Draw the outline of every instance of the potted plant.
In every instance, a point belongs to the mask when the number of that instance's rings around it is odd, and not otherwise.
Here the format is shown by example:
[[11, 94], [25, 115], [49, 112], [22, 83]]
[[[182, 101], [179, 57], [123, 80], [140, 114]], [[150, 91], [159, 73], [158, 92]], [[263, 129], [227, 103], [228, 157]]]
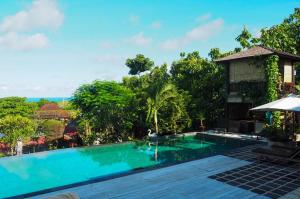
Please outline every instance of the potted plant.
[[290, 138], [284, 133], [282, 129], [267, 125], [266, 128], [263, 129], [260, 134], [263, 137], [267, 138], [269, 147], [270, 146], [275, 146], [273, 145], [280, 146], [289, 146], [291, 142], [290, 143]]

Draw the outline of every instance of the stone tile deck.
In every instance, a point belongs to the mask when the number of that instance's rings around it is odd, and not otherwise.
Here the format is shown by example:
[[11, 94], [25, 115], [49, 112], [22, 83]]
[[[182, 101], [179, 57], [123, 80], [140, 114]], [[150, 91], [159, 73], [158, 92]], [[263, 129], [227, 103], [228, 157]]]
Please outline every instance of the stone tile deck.
[[257, 163], [255, 156], [251, 151], [254, 146], [248, 146], [223, 155], [219, 155], [207, 158], [176, 165], [159, 169], [134, 174], [127, 176], [68, 189], [37, 196], [32, 198], [38, 199], [44, 198], [61, 193], [71, 192], [76, 193], [83, 199], [114, 198], [114, 199], [127, 198], [133, 199], [142, 198], [166, 198], [199, 198], [203, 199], [232, 198], [247, 199], [270, 198], [291, 199], [300, 198], [300, 170], [298, 165], [281, 165], [269, 163]]

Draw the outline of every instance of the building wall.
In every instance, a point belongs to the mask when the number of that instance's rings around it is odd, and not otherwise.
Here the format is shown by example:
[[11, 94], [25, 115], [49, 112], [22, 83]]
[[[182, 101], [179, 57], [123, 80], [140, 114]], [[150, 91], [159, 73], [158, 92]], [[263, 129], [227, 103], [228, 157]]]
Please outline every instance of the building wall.
[[236, 83], [242, 81], [263, 81], [265, 80], [264, 69], [263, 65], [260, 63], [254, 63], [256, 62], [252, 60], [254, 59], [249, 59], [245, 60], [238, 60], [232, 61], [230, 62], [230, 66], [229, 73], [230, 83]]
[[284, 63], [284, 70], [283, 81], [287, 83], [289, 83], [293, 82], [293, 69], [292, 62], [288, 60], [287, 59]]

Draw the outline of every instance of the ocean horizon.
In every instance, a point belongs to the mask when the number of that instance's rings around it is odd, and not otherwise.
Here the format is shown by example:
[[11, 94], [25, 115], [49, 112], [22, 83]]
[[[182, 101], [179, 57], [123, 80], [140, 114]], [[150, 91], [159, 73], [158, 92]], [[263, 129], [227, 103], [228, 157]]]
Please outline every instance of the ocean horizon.
[[52, 102], [56, 102], [69, 101], [73, 98], [71, 97], [27, 97], [26, 100], [28, 102], [39, 102], [41, 99], [45, 99]]

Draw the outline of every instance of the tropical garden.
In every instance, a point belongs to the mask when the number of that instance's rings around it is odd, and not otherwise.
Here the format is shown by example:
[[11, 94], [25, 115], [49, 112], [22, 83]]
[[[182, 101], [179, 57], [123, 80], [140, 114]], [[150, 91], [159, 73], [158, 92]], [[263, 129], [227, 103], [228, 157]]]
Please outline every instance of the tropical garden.
[[[126, 60], [125, 67], [129, 69], [128, 76], [124, 77], [121, 82], [96, 80], [89, 84], [82, 85], [75, 91], [71, 101], [63, 105], [59, 105], [61, 109], [70, 111], [70, 116], [66, 122], [56, 119], [41, 119], [36, 117], [38, 109], [49, 102], [45, 99], [37, 103], [28, 101], [24, 98], [14, 97], [0, 98], [0, 149], [8, 146], [9, 150], [6, 154], [15, 154], [15, 147], [18, 139], [22, 139], [26, 143], [36, 141], [41, 137], [52, 141], [48, 148], [53, 148], [53, 139], [49, 138], [59, 132], [63, 136], [65, 127], [71, 124], [75, 128], [70, 132], [79, 137], [81, 145], [90, 145], [96, 143], [112, 143], [145, 138], [149, 129], [161, 135], [182, 133], [183, 132], [214, 127], [224, 118], [225, 89], [225, 73], [224, 68], [216, 63], [216, 59], [238, 52], [256, 45], [260, 45], [295, 54], [300, 54], [300, 9], [298, 8], [280, 24], [261, 30], [261, 35], [257, 38], [252, 36], [246, 26], [236, 38], [240, 46], [228, 52], [222, 52], [217, 48], [212, 48], [207, 57], [202, 57], [198, 51], [188, 53], [182, 52], [179, 56], [170, 66], [166, 64], [156, 65], [152, 59], [140, 54]], [[258, 103], [272, 101], [279, 97], [277, 89], [278, 83], [278, 77], [277, 56], [271, 56], [266, 61], [267, 91], [263, 98], [258, 100]], [[274, 125], [278, 125], [275, 115]], [[244, 87], [251, 86], [245, 82]], [[297, 83], [300, 77], [298, 75], [296, 79]], [[59, 145], [63, 148], [67, 145]], [[262, 97], [253, 95], [256, 98]], [[299, 64], [296, 69], [300, 69]]]

